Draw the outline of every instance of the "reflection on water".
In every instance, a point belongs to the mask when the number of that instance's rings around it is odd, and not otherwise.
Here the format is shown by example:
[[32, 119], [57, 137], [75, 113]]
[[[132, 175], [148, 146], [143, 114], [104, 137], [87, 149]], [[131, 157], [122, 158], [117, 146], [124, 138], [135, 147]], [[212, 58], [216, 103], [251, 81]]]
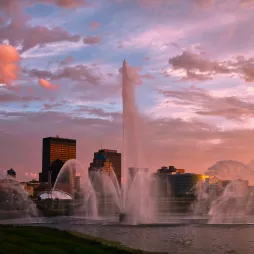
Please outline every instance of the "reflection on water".
[[[96, 220], [84, 219], [84, 217], [64, 217], [44, 218], [38, 218], [37, 224], [29, 224], [32, 225], [43, 225], [60, 229], [80, 232], [94, 236], [103, 238], [108, 240], [121, 242], [124, 245], [137, 249], [154, 252], [160, 252], [176, 254], [223, 254], [230, 253], [249, 254], [253, 253], [254, 245], [254, 224], [231, 224], [227, 225], [223, 224], [218, 225], [204, 224], [200, 219], [196, 219], [199, 224], [187, 224], [186, 218], [183, 217], [173, 221], [169, 224], [139, 225], [126, 225], [116, 224], [114, 218], [103, 220]], [[17, 219], [15, 220], [4, 221], [5, 223], [16, 224], [27, 224], [31, 223], [24, 219]]]
[[63, 223], [64, 224], [58, 223], [50, 226], [62, 229], [76, 231], [92, 235], [97, 237], [101, 237], [108, 240], [118, 241], [127, 246], [148, 251], [155, 251], [179, 254], [199, 254], [204, 253], [209, 254], [216, 253], [220, 254], [231, 253], [248, 254], [253, 253], [254, 245], [254, 240], [253, 236], [254, 232], [254, 225], [212, 225], [204, 224], [197, 225], [192, 224], [150, 225], [131, 226], [129, 225], [103, 225], [99, 223], [86, 222], [82, 223], [76, 219], [76, 220]]

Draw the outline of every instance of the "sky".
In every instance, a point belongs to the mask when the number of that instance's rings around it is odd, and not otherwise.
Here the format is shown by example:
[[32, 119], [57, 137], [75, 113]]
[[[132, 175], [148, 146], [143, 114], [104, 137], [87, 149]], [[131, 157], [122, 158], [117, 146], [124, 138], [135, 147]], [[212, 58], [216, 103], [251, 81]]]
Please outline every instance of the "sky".
[[7, 0], [0, 3], [0, 172], [13, 167], [19, 180], [30, 180], [38, 177], [42, 164], [42, 137], [56, 136], [77, 139], [77, 159], [87, 168], [93, 157], [93, 153], [102, 147], [122, 151], [122, 125], [121, 68], [124, 58], [134, 72], [136, 80], [135, 95], [138, 110], [143, 120], [142, 133], [145, 141], [143, 147], [144, 154], [150, 169], [154, 171], [163, 166], [173, 165], [177, 168], [183, 168], [188, 172], [202, 173], [219, 160], [237, 160], [248, 164], [254, 157], [254, 1], [249, 0], [46, 0]]

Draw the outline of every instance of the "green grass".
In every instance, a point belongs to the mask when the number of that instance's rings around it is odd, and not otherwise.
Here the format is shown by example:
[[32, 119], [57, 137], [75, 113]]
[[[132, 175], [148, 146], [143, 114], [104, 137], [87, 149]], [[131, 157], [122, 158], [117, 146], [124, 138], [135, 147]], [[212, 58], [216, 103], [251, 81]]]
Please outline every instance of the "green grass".
[[124, 246], [117, 242], [111, 242], [103, 239], [81, 234], [80, 233], [63, 231], [57, 229], [44, 227], [15, 226], [0, 226], [0, 253], [6, 253], [10, 254], [14, 253], [25, 254], [73, 254], [85, 253], [89, 254], [118, 253], [126, 254], [131, 253], [149, 253], [139, 250], [134, 250]]

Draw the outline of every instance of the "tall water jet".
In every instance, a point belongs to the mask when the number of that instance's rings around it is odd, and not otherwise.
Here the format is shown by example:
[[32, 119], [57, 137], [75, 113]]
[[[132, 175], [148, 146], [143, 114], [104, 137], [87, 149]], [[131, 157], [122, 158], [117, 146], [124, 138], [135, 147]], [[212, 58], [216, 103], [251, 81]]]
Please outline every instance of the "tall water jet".
[[[122, 175], [123, 179], [122, 183], [123, 197], [123, 211], [132, 217], [132, 222], [138, 223], [151, 221], [154, 216], [153, 213], [147, 213], [147, 207], [153, 212], [155, 204], [151, 189], [152, 188], [151, 179], [152, 176], [150, 171], [143, 168], [145, 161], [143, 155], [143, 148], [141, 145], [142, 141], [141, 120], [136, 105], [134, 92], [136, 81], [131, 69], [124, 59], [122, 70], [122, 92], [123, 114], [123, 148]], [[130, 175], [129, 169], [133, 168], [136, 172], [132, 178]]]
[[123, 209], [126, 205], [127, 194], [129, 182], [129, 174], [128, 169], [130, 166], [137, 167], [139, 151], [138, 147], [137, 136], [136, 137], [137, 131], [137, 112], [135, 103], [134, 88], [134, 82], [128, 72], [128, 67], [126, 61], [124, 59], [122, 70], [122, 93], [123, 115], [123, 142], [122, 161], [123, 159], [122, 166], [122, 179], [123, 201]]
[[123, 139], [122, 162], [122, 179], [120, 187], [113, 168], [109, 170], [102, 167], [95, 168], [89, 171], [88, 176], [88, 170], [84, 170], [76, 160], [70, 160], [64, 165], [59, 173], [55, 184], [53, 190], [60, 190], [66, 185], [72, 186], [71, 180], [78, 168], [81, 170], [81, 181], [82, 196], [84, 199], [84, 204], [85, 208], [91, 211], [93, 216], [99, 212], [100, 215], [109, 215], [113, 213], [123, 215], [126, 223], [150, 223], [155, 221], [155, 210], [157, 194], [155, 190], [155, 182], [157, 178], [153, 176], [145, 166], [145, 161], [143, 155], [141, 123], [141, 118], [136, 107], [134, 91], [135, 90], [136, 78], [133, 74], [133, 70], [124, 60], [122, 70], [122, 91], [123, 113]]

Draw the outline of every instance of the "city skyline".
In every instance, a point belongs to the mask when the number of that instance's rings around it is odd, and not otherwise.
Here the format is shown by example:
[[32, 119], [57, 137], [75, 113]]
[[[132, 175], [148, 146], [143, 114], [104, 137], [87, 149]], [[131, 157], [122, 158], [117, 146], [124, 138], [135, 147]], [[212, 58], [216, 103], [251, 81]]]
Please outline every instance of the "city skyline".
[[[122, 152], [121, 66], [125, 58], [136, 85], [136, 100], [144, 121], [144, 148], [149, 167], [154, 171], [164, 165], [173, 165], [177, 168], [183, 168], [190, 172], [201, 173], [218, 161], [231, 159], [249, 163], [254, 157], [253, 136], [253, 111], [254, 105], [253, 70], [254, 62], [252, 49], [253, 45], [252, 26], [254, 3], [237, 0], [230, 3], [226, 0], [220, 1], [185, 0], [181, 1], [155, 0], [120, 0], [91, 1], [73, 0], [65, 1], [46, 0], [30, 1], [10, 0], [0, 4], [0, 60], [0, 115], [1, 119], [0, 138], [2, 145], [0, 149], [0, 170], [15, 169], [18, 179], [26, 180], [26, 174], [38, 174], [41, 170], [41, 138], [57, 136], [77, 140], [77, 158], [87, 169], [93, 157], [93, 153], [102, 148], [113, 149]], [[20, 73], [17, 68], [20, 64]]]

